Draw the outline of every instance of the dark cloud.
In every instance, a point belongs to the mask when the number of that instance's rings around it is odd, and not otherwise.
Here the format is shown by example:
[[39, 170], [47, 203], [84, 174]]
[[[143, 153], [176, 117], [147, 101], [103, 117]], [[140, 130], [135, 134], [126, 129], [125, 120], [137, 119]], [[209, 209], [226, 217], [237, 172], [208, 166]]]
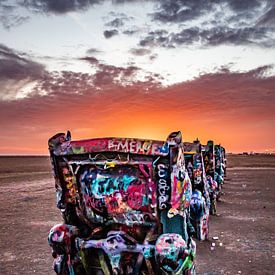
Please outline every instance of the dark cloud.
[[274, 6], [271, 7], [260, 19], [257, 24], [258, 25], [262, 26], [263, 25], [267, 27], [271, 27], [271, 25], [274, 29], [275, 25], [275, 3]]
[[[91, 78], [95, 87], [105, 87], [111, 85], [132, 85], [137, 82], [137, 75], [141, 70], [141, 69], [131, 64], [126, 67], [120, 67], [106, 64], [93, 57], [87, 56], [89, 57], [84, 57], [79, 59], [89, 63], [96, 69], [96, 73], [91, 76]], [[146, 82], [149, 82], [149, 77], [151, 83], [155, 85], [159, 84], [160, 75], [153, 75], [150, 73], [143, 72], [145, 75]]]
[[136, 28], [134, 29], [130, 29], [123, 31], [123, 34], [130, 35], [130, 36], [137, 33], [138, 32], [140, 31]]
[[134, 17], [129, 16], [124, 13], [122, 13], [110, 12], [109, 15], [110, 17], [114, 18], [105, 24], [105, 26], [112, 27], [117, 29], [122, 27], [126, 24], [124, 23], [127, 22], [134, 19], [132, 18]]
[[94, 78], [94, 84], [97, 86], [104, 86], [111, 85], [115, 83], [126, 84], [131, 84], [134, 82], [133, 78], [135, 75], [139, 70], [139, 68], [132, 66], [124, 68], [122, 67], [118, 67], [110, 65], [100, 64], [98, 67], [98, 71], [95, 73]]
[[102, 51], [98, 49], [94, 48], [91, 48], [87, 50], [87, 54], [90, 55], [102, 53]]
[[204, 41], [206, 41], [206, 44], [213, 45], [226, 44], [228, 43], [237, 45], [246, 44], [255, 44], [269, 46], [272, 46], [273, 42], [269, 45], [270, 39], [266, 39], [267, 37], [266, 33], [268, 32], [268, 28], [262, 28], [246, 27], [248, 28], [235, 29], [225, 28], [223, 29], [219, 28], [215, 28], [209, 31], [206, 31], [202, 32], [201, 36]]
[[108, 26], [116, 28], [122, 27], [124, 24], [124, 20], [121, 18], [117, 18], [105, 24], [105, 26]]
[[[12, 147], [24, 151], [33, 150], [46, 149], [46, 140], [56, 132], [62, 130], [72, 129], [74, 138], [88, 137], [112, 134], [130, 136], [129, 129], [153, 129], [163, 129], [168, 132], [173, 128], [184, 130], [185, 137], [193, 134], [200, 137], [203, 132], [218, 140], [225, 144], [233, 140], [242, 144], [238, 146], [257, 146], [254, 144], [274, 144], [274, 138], [275, 96], [274, 92], [275, 82], [275, 76], [267, 76], [270, 68], [266, 66], [244, 73], [232, 72], [225, 68], [216, 73], [202, 75], [196, 79], [168, 87], [152, 86], [148, 83], [134, 83], [126, 87], [115, 83], [99, 90], [94, 85], [94, 81], [90, 75], [68, 72], [64, 72], [54, 75], [46, 75], [39, 87], [50, 91], [47, 95], [35, 93], [26, 98], [8, 101], [0, 101], [0, 123], [1, 127], [0, 148], [3, 152], [3, 143], [7, 153]], [[118, 69], [111, 66], [105, 69], [115, 75], [120, 73]], [[97, 75], [98, 79], [108, 82], [108, 78]], [[137, 69], [129, 69], [130, 74]], [[139, 135], [145, 135], [148, 133], [144, 132]], [[35, 135], [35, 139], [29, 138]]]
[[272, 46], [272, 42], [271, 45], [267, 45], [272, 40], [267, 39], [266, 32], [269, 31], [265, 28], [252, 28], [248, 27], [236, 29], [232, 28], [223, 27], [216, 27], [211, 29], [201, 30], [197, 28], [186, 29], [180, 32], [175, 34], [171, 34], [164, 42], [169, 46], [176, 44], [176, 45], [185, 44], [192, 44], [196, 42], [200, 42], [204, 45], [211, 45], [232, 44], [236, 45], [249, 44], [256, 44], [268, 46]]
[[43, 94], [44, 90], [49, 96], [57, 93], [67, 95], [86, 95], [91, 91], [104, 90], [116, 87], [134, 86], [139, 83], [145, 85], [150, 79], [150, 83], [146, 85], [155, 86], [159, 85], [158, 79], [159, 75], [153, 75], [145, 72], [145, 81], [141, 82], [136, 79], [137, 73], [141, 71], [141, 69], [135, 66], [119, 67], [102, 63], [94, 57], [85, 57], [80, 59], [81, 60], [88, 62], [96, 69], [96, 72], [92, 74], [65, 71], [50, 73], [44, 76], [38, 83], [34, 89], [34, 94]]
[[[138, 67], [133, 64], [130, 64], [126, 67], [120, 67], [106, 64], [94, 57], [90, 56], [87, 56], [79, 59], [89, 63], [96, 69], [96, 73], [90, 77], [93, 82], [93, 86], [101, 88], [113, 85], [129, 86], [133, 86], [137, 84], [142, 82], [137, 80], [138, 78], [137, 76], [141, 71], [144, 76], [145, 81], [143, 82], [148, 84], [149, 83], [153, 86], [159, 86], [160, 82], [163, 78], [158, 74], [154, 74], [147, 72], [143, 71]], [[152, 51], [144, 49], [133, 49], [135, 54], [142, 55], [148, 54]]]
[[91, 56], [87, 56], [87, 57], [80, 58], [80, 60], [86, 61], [90, 63], [90, 64], [97, 65], [99, 64], [99, 62], [97, 58]]
[[17, 96], [26, 86], [43, 78], [46, 73], [45, 69], [43, 65], [34, 61], [29, 58], [23, 53], [19, 53], [9, 48], [4, 45], [0, 44], [0, 100], [10, 100], [17, 97]]
[[103, 36], [107, 39], [112, 37], [116, 35], [118, 35], [118, 30], [114, 29], [110, 30], [105, 30], [103, 34], [105, 35]]
[[9, 48], [4, 45], [0, 44], [0, 80], [6, 79], [10, 79], [21, 80], [27, 78], [34, 80], [39, 79], [45, 73], [44, 66], [38, 63], [24, 57], [24, 54], [21, 54]]
[[147, 55], [151, 53], [151, 50], [143, 48], [132, 48], [129, 52], [133, 54], [134, 55], [138, 56], [142, 56]]
[[51, 13], [62, 14], [72, 11], [79, 11], [84, 10], [94, 5], [95, 4], [101, 3], [104, 1], [102, 0], [25, 0], [20, 4], [25, 7], [26, 7], [32, 11], [37, 12]]
[[10, 30], [11, 28], [19, 26], [29, 20], [31, 18], [28, 16], [22, 16], [17, 10], [15, 5], [8, 4], [8, 2], [4, 0], [2, 0], [0, 3], [0, 22], [2, 25], [6, 30]]
[[[177, 23], [181, 30], [168, 33], [163, 33], [159, 34], [158, 31], [151, 32], [140, 41], [141, 46], [152, 45], [166, 47], [174, 47], [178, 45], [191, 45], [195, 43], [203, 46], [208, 45], [230, 44], [239, 45], [253, 44], [265, 47], [271, 47], [275, 44], [273, 36], [275, 32], [274, 24], [275, 20], [274, 6], [271, 5], [272, 1], [270, 0], [261, 1], [257, 0], [220, 0], [208, 1], [200, 0], [196, 1], [186, 0], [164, 0], [160, 1], [159, 8], [152, 16], [153, 20], [165, 23]], [[209, 13], [213, 13], [214, 18], [197, 25], [194, 27], [186, 27], [191, 21], [197, 19], [204, 19]], [[180, 27], [179, 23], [186, 23]]]
[[176, 33], [168, 33], [162, 30], [148, 33], [148, 35], [142, 39], [139, 43], [140, 46], [158, 46], [170, 48], [172, 47], [176, 47], [179, 45], [187, 45], [198, 44], [202, 46], [213, 46], [225, 44], [240, 45], [244, 45], [253, 44], [265, 47], [273, 47], [275, 42], [274, 38], [268, 36], [269, 28], [265, 27], [246, 27], [240, 28], [218, 27], [214, 27], [207, 29], [201, 29], [197, 27], [191, 27], [193, 28], [188, 28]]
[[[54, 72], [48, 72], [43, 65], [32, 60], [25, 53], [20, 53], [3, 45], [0, 44], [0, 100], [12, 100], [18, 97], [18, 95], [24, 91], [26, 87], [28, 91], [26, 96], [30, 96], [34, 94], [51, 94], [58, 91], [62, 91], [67, 94], [72, 93], [81, 94], [88, 90], [117, 85], [124, 86], [139, 82], [137, 74], [142, 70], [134, 65], [130, 65], [126, 67], [119, 67], [107, 64], [105, 64], [93, 56], [87, 56], [79, 59], [92, 65], [96, 72], [92, 74], [86, 73], [76, 73], [68, 71]], [[145, 72], [145, 82], [148, 82], [150, 77], [151, 85], [157, 85], [159, 82], [158, 77]]]
[[189, 0], [160, 0], [159, 10], [153, 14], [153, 19], [164, 23], [168, 23], [172, 22], [176, 23], [181, 22], [192, 20], [202, 15], [214, 5], [216, 1], [209, 1], [199, 0], [195, 1]]
[[34, 89], [34, 94], [42, 94], [46, 92], [47, 96], [52, 96], [57, 93], [61, 95], [67, 96], [76, 95], [80, 95], [84, 94], [91, 89], [94, 89], [94, 81], [93, 77], [89, 74], [85, 73], [78, 73], [67, 71], [63, 71], [59, 72], [53, 72], [46, 75], [38, 82]]
[[169, 35], [167, 31], [165, 30], [158, 30], [156, 31], [152, 31], [148, 33], [148, 35], [139, 42], [139, 45], [144, 47], [145, 46], [164, 46], [168, 45], [167, 40], [169, 40]]
[[15, 6], [11, 4], [8, 3], [7, 0], [1, 0], [0, 3], [0, 9], [4, 12], [10, 12], [14, 10], [15, 8]]
[[149, 56], [149, 59], [152, 61], [156, 59], [157, 59], [158, 55], [157, 54], [153, 54]]
[[[229, 0], [228, 3], [232, 10], [237, 11], [243, 11], [248, 12], [246, 11], [252, 10], [261, 6], [261, 5], [264, 1], [258, 0]], [[266, 2], [270, 2], [268, 1], [266, 1]], [[227, 2], [226, 0], [225, 2]]]
[[272, 2], [272, 0], [262, 0], [264, 1], [256, 0], [215, 0], [211, 1], [197, 0], [196, 1], [190, 0], [160, 0], [158, 10], [152, 14], [154, 20], [157, 20], [166, 23], [172, 23], [170, 22], [178, 23], [184, 22], [196, 19], [201, 16], [206, 15], [210, 12], [217, 9], [218, 7], [222, 7], [224, 10], [226, 6], [232, 11], [236, 14], [244, 16], [251, 13], [256, 12], [258, 8], [262, 7], [262, 5], [270, 5]]

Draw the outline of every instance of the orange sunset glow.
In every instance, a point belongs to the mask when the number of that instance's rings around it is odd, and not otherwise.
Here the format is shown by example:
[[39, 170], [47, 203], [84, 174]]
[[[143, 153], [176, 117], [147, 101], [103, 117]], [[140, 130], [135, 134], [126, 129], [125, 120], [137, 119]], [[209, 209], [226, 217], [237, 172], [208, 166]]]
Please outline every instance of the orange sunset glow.
[[[274, 144], [274, 95], [268, 92], [273, 88], [269, 80], [259, 85], [257, 80], [250, 79], [246, 74], [235, 75], [233, 79], [223, 80], [228, 77], [227, 72], [208, 76], [206, 80], [200, 78], [190, 82], [165, 88], [156, 86], [145, 90], [140, 88], [117, 86], [110, 90], [94, 93], [92, 89], [81, 95], [66, 92], [54, 92], [48, 97], [38, 95], [18, 101], [1, 103], [1, 108], [2, 140], [0, 149], [2, 154], [27, 154], [47, 154], [47, 139], [56, 133], [71, 130], [73, 139], [104, 137], [135, 137], [164, 140], [170, 131], [181, 130], [185, 141], [191, 141], [198, 137], [204, 143], [211, 139], [224, 145], [230, 151], [237, 152], [245, 150], [263, 151]], [[223, 89], [223, 93], [216, 95], [215, 87]], [[264, 97], [258, 97], [259, 89], [263, 90]], [[240, 78], [240, 82], [235, 87], [234, 78]], [[68, 97], [65, 93], [70, 93]]]
[[275, 65], [273, 8], [270, 1], [255, 2], [245, 1], [245, 5], [226, 0], [216, 4], [207, 5], [202, 1], [194, 6], [192, 1], [141, 1], [86, 1], [82, 6], [78, 4], [48, 1], [35, 5], [30, 2], [23, 4], [13, 0], [10, 8], [1, 2], [0, 32], [2, 40], [0, 47], [0, 154], [47, 154], [47, 139], [59, 132], [71, 131], [73, 139], [104, 137], [132, 137], [164, 140], [171, 131], [182, 130], [184, 141], [191, 141], [198, 138], [204, 143], [211, 139], [221, 144], [230, 152], [254, 151], [258, 152], [273, 151], [275, 147]]

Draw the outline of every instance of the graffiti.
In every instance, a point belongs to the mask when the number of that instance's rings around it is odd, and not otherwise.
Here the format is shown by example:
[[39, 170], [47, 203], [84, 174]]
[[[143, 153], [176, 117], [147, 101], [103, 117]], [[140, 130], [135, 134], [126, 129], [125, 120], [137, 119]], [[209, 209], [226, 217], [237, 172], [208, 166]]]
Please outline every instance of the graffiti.
[[[147, 212], [151, 209], [155, 207], [156, 201], [156, 195], [150, 192], [155, 190], [155, 184], [149, 176], [151, 168], [144, 165], [134, 166], [125, 166], [123, 167], [118, 165], [111, 168], [101, 170], [96, 168], [95, 166], [90, 167], [88, 171], [85, 169], [80, 175], [81, 192], [82, 192], [86, 207], [104, 215], [110, 214], [115, 215], [125, 213], [134, 210], [138, 210]], [[145, 176], [150, 178], [146, 179]], [[88, 213], [91, 210], [87, 210]]]
[[136, 223], [139, 224], [143, 224], [150, 221], [151, 220], [153, 220], [152, 217], [148, 216], [148, 214], [142, 214], [133, 212], [130, 212], [123, 214], [123, 217], [126, 222], [131, 225]]
[[152, 155], [156, 154], [160, 152], [160, 148], [159, 144], [153, 143], [151, 142], [153, 141], [146, 141], [131, 139], [109, 139], [108, 142], [108, 149], [112, 151], [122, 151], [126, 152], [140, 154], [138, 153], [145, 154], [152, 154]]
[[179, 179], [176, 175], [178, 174], [173, 172], [171, 176], [172, 176], [173, 188], [171, 202], [172, 209], [173, 208], [177, 209], [181, 212], [186, 208], [189, 206], [191, 198], [192, 192], [192, 185], [187, 172], [186, 174], [185, 172], [183, 179]]
[[107, 174], [108, 175], [97, 174], [97, 176], [92, 182], [91, 187], [92, 191], [92, 195], [96, 198], [102, 198], [115, 192], [119, 190], [122, 190], [122, 192], [126, 192], [129, 186], [134, 182], [138, 180], [136, 177], [127, 175], [123, 175], [122, 177], [118, 176], [117, 178], [113, 178], [112, 176]]
[[170, 274], [180, 274], [180, 270], [181, 271], [185, 269], [192, 268], [193, 263], [189, 257], [190, 253], [195, 254], [196, 246], [194, 242], [192, 244], [193, 247], [191, 252], [188, 247], [187, 242], [183, 239], [181, 235], [173, 233], [169, 233], [167, 234], [162, 234], [158, 239], [156, 243], [156, 247], [155, 251], [157, 261], [163, 270]]
[[75, 183], [75, 179], [73, 175], [71, 173], [68, 168], [63, 168], [62, 173], [63, 173], [63, 177], [66, 184], [66, 188], [68, 191], [68, 193], [66, 197], [67, 198], [67, 202], [75, 204], [76, 203], [77, 191]]
[[[101, 269], [103, 274], [131, 274], [190, 273], [193, 267], [193, 259], [195, 255], [194, 244], [190, 237], [192, 233], [189, 227], [195, 227], [200, 239], [205, 239], [208, 234], [208, 184], [206, 176], [204, 163], [199, 142], [195, 143], [183, 144], [180, 132], [170, 134], [166, 141], [146, 140], [126, 138], [105, 138], [75, 141], [71, 141], [68, 137], [57, 135], [49, 145], [56, 177], [61, 180], [57, 190], [60, 201], [64, 202], [63, 216], [65, 221], [76, 227], [78, 231], [68, 237], [71, 241], [69, 246], [63, 244], [64, 238], [70, 228], [63, 234], [60, 229], [53, 231], [50, 237], [51, 245], [56, 246], [56, 254], [59, 247], [65, 248], [55, 261], [56, 272], [61, 275], [64, 270], [70, 274], [85, 274], [78, 270], [78, 264], [86, 267], [92, 274]], [[82, 258], [87, 248], [93, 248], [94, 257]], [[207, 153], [206, 166], [213, 162]], [[192, 198], [192, 183], [195, 192]], [[192, 225], [192, 217], [197, 223]], [[191, 150], [184, 154], [185, 149]]]
[[164, 164], [163, 163], [159, 163], [157, 166], [157, 172], [158, 192], [158, 199], [159, 209], [164, 209], [168, 207], [168, 203], [169, 201], [171, 188], [170, 187], [169, 175], [169, 171], [168, 167]]
[[167, 155], [168, 151], [163, 151], [162, 149], [165, 143], [166, 142], [154, 140], [148, 140], [124, 138], [102, 138], [87, 140], [75, 141], [71, 141], [70, 138], [66, 137], [65, 134], [60, 134], [53, 137], [49, 140], [49, 149], [56, 155], [66, 155], [81, 154], [97, 152], [121, 152], [138, 154], [153, 155]]
[[96, 210], [98, 213], [105, 214], [107, 211], [105, 203], [106, 202], [102, 199], [97, 199], [88, 195], [84, 190], [84, 196], [83, 196], [85, 204], [89, 210], [89, 208]]
[[128, 193], [127, 202], [129, 206], [133, 209], [138, 210], [142, 208], [142, 206], [148, 205], [148, 199], [146, 196], [145, 184], [141, 184], [143, 185], [134, 186], [130, 186], [128, 189]]
[[58, 224], [51, 229], [48, 238], [48, 242], [52, 249], [52, 253], [55, 259], [53, 265], [54, 269], [57, 274], [64, 274], [67, 268], [71, 272], [68, 274], [74, 274], [74, 268], [80, 261], [79, 257], [72, 252], [73, 239], [78, 235], [79, 231], [77, 227], [71, 225], [63, 224]]

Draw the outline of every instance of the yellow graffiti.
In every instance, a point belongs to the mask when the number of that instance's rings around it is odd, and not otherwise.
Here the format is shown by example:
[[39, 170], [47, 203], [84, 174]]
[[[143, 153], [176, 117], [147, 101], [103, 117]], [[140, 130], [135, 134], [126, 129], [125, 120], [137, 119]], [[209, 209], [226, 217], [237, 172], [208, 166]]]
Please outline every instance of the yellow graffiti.
[[66, 188], [68, 191], [69, 197], [67, 198], [69, 203], [75, 203], [76, 201], [77, 190], [76, 187], [74, 175], [73, 177], [71, 173], [68, 168], [64, 168], [63, 171], [64, 180], [66, 183]]

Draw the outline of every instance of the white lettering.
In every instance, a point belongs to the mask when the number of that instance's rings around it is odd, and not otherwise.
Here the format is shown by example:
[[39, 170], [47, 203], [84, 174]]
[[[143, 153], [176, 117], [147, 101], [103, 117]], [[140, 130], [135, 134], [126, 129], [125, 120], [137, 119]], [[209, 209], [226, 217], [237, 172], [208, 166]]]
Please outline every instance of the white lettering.
[[165, 178], [167, 173], [165, 169], [166, 169], [165, 165], [163, 164], [158, 164], [157, 169], [158, 167], [158, 178], [159, 176], [158, 185], [158, 189], [159, 197], [158, 195], [159, 207], [161, 209], [165, 209], [166, 207], [166, 203], [168, 202], [169, 198], [167, 191], [171, 188], [168, 186], [167, 179]]
[[122, 141], [119, 142], [117, 146], [117, 150], [121, 150], [128, 151], [128, 140], [125, 140], [125, 141], [124, 145]]

